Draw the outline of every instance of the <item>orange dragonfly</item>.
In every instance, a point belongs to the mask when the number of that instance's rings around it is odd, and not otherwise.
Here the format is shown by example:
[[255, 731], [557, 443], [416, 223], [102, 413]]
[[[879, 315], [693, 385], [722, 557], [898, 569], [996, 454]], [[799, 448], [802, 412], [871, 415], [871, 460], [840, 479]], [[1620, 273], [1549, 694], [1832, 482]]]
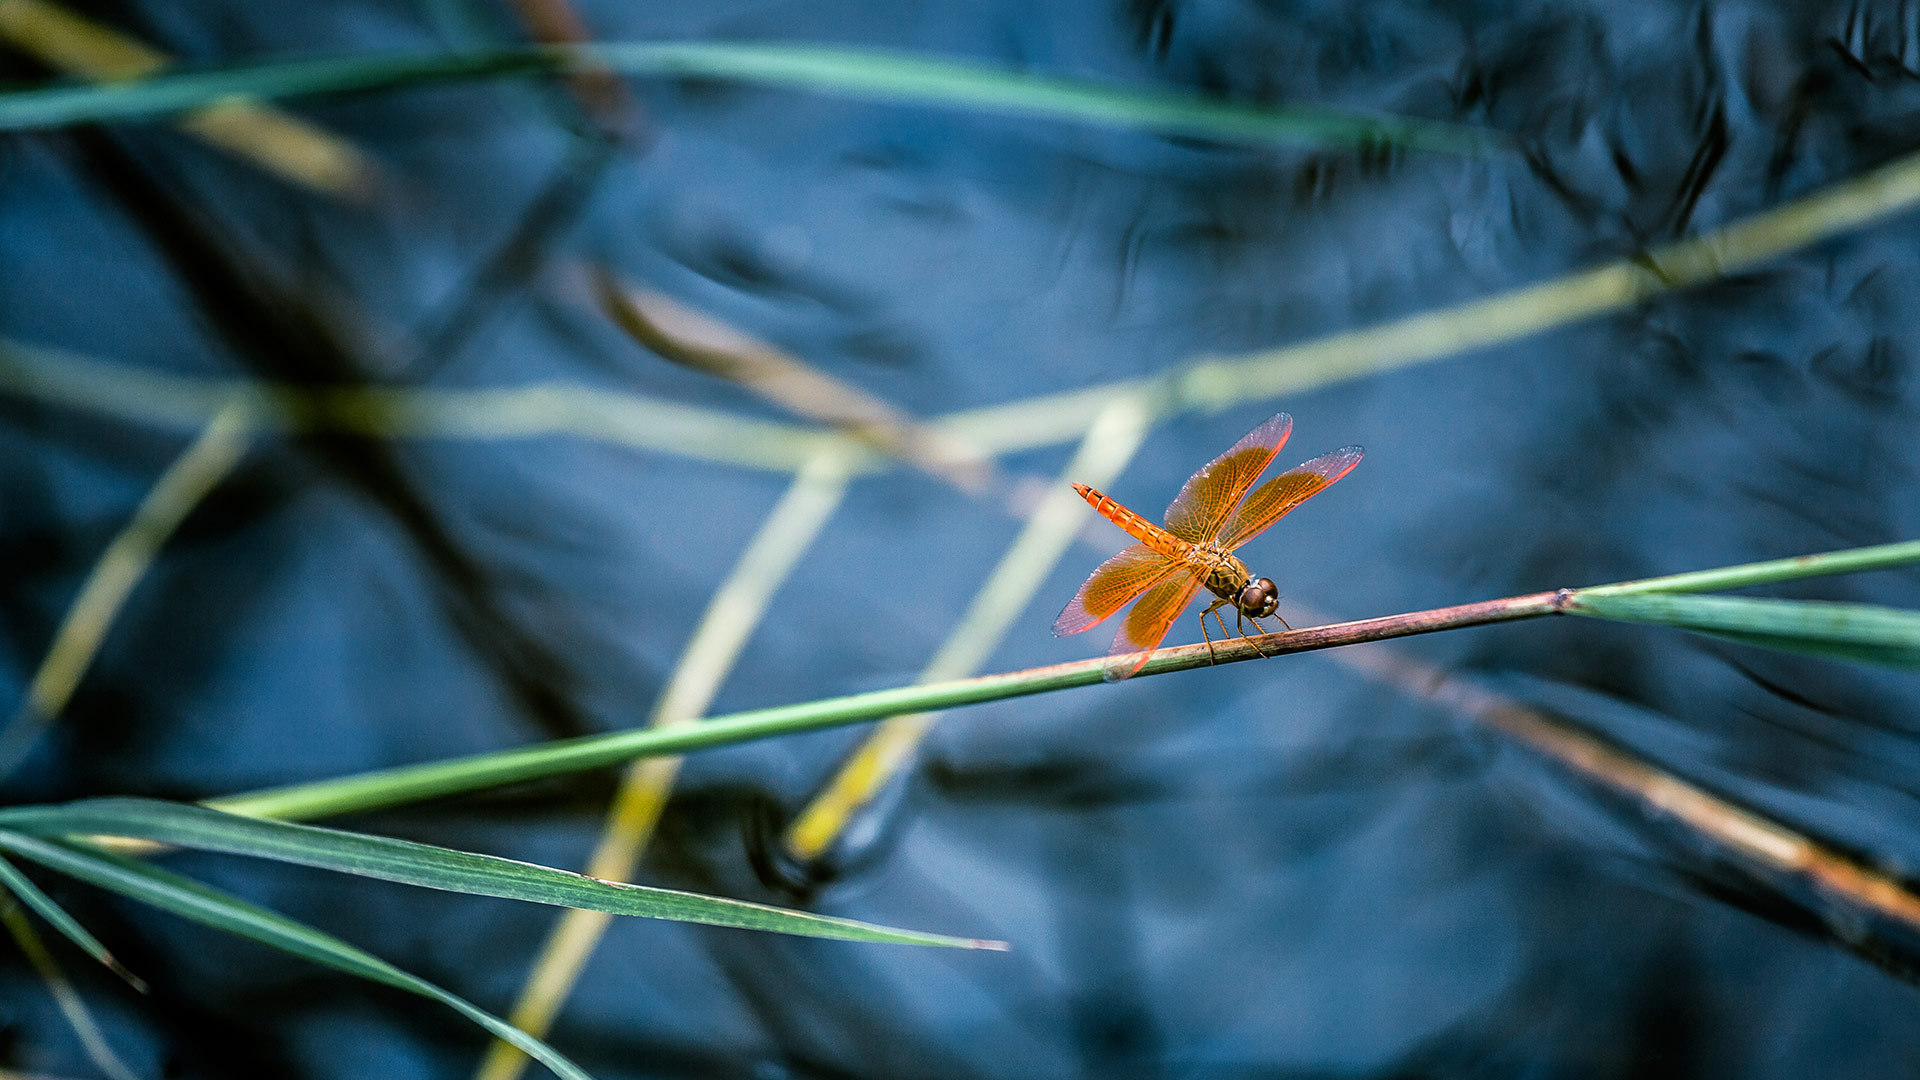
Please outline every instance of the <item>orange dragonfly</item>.
[[1276, 476], [1247, 494], [1290, 436], [1293, 418], [1282, 412], [1262, 423], [1219, 457], [1190, 476], [1158, 526], [1099, 491], [1075, 482], [1072, 487], [1100, 514], [1138, 540], [1096, 568], [1053, 623], [1053, 632], [1061, 637], [1093, 628], [1139, 596], [1140, 600], [1120, 625], [1109, 651], [1106, 679], [1116, 682], [1137, 673], [1203, 584], [1217, 597], [1199, 615], [1211, 657], [1212, 641], [1205, 619], [1212, 614], [1227, 638], [1221, 607], [1234, 607], [1240, 636], [1245, 637], [1243, 619], [1265, 634], [1257, 619], [1275, 615], [1278, 592], [1272, 579], [1254, 577], [1232, 552], [1352, 470], [1363, 457], [1362, 447], [1350, 446], [1313, 459]]

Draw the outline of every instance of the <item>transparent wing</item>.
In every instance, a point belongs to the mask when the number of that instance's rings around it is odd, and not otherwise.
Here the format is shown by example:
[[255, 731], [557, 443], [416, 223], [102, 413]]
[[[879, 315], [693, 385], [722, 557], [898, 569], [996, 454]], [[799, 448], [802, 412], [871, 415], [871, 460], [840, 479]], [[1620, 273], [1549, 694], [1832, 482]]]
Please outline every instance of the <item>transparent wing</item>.
[[1212, 542], [1237, 503], [1271, 462], [1290, 434], [1293, 421], [1289, 414], [1279, 413], [1256, 427], [1226, 452], [1190, 476], [1177, 497], [1168, 508], [1164, 519], [1166, 529], [1177, 537], [1195, 543]]
[[1190, 568], [1179, 567], [1186, 572], [1169, 575], [1149, 589], [1123, 621], [1113, 641], [1104, 675], [1107, 681], [1118, 681], [1132, 677], [1147, 661], [1146, 651], [1156, 648], [1202, 584], [1202, 574]]
[[1277, 520], [1351, 471], [1364, 455], [1361, 447], [1350, 446], [1310, 460], [1271, 479], [1248, 496], [1225, 526], [1220, 535], [1220, 544], [1229, 551], [1237, 548], [1272, 525]]
[[1065, 636], [1081, 632], [1108, 618], [1177, 567], [1174, 561], [1138, 543], [1124, 549], [1104, 562], [1092, 572], [1053, 623], [1054, 635]]

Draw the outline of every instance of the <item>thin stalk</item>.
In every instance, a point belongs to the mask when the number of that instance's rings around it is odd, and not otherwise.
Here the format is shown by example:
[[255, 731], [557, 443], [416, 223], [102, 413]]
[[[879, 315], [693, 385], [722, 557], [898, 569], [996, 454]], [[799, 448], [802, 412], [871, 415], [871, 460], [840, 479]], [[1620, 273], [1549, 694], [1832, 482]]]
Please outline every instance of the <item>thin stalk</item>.
[[[698, 723], [583, 737], [220, 798], [207, 805], [238, 814], [295, 821], [356, 812], [627, 762], [638, 758], [683, 753], [756, 740], [1101, 683], [1108, 660], [1099, 658], [1007, 673], [904, 687], [731, 714]], [[1653, 592], [1747, 585], [1909, 565], [1920, 561], [1920, 542], [1905, 542], [1578, 589], [1563, 589], [1262, 635], [1222, 644], [1181, 646], [1154, 652], [1138, 675], [1155, 675], [1210, 665], [1564, 613], [1582, 596], [1604, 595], [1607, 589]]]
[[[583, 737], [209, 800], [208, 806], [232, 813], [283, 820], [308, 820], [364, 811], [623, 763], [637, 758], [682, 753], [854, 724], [908, 713], [932, 711], [1104, 683], [1105, 657], [972, 678], [897, 688], [731, 714], [696, 723]], [[1197, 644], [1159, 650], [1136, 677], [1458, 628], [1557, 614], [1565, 591], [1539, 593], [1270, 634], [1212, 646]]]

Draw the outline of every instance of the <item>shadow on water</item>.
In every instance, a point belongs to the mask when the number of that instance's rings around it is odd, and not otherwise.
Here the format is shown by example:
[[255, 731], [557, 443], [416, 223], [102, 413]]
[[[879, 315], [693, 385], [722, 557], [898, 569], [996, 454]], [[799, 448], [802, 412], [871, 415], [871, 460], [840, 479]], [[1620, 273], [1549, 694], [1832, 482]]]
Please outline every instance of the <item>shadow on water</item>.
[[[159, 126], [8, 136], [0, 158], [1, 336], [167, 371], [307, 383], [586, 384], [759, 417], [781, 417], [753, 392], [641, 351], [576, 287], [589, 263], [688, 303], [920, 418], [1154, 373], [1186, 360], [1300, 341], [1502, 292], [1720, 227], [1920, 150], [1920, 48], [1902, 4], [1283, 5], [1126, 0], [1105, 5], [580, 7], [596, 37], [830, 41], [922, 50], [1260, 102], [1310, 102], [1482, 126], [1514, 136], [1524, 154], [1476, 159], [1394, 150], [1278, 149], [692, 82], [634, 82], [645, 137], [606, 142], [551, 92], [509, 82], [313, 100], [299, 109], [380, 159], [386, 183], [362, 205], [301, 193]], [[1014, 942], [1007, 956], [860, 946], [641, 921], [613, 925], [552, 1034], [597, 1076], [1887, 1076], [1911, 1073], [1920, 939], [1797, 884], [1730, 864], [1681, 828], [1451, 714], [1315, 655], [984, 706], [943, 719], [910, 768], [818, 863], [781, 851], [783, 830], [861, 737], [849, 730], [740, 747], [691, 759], [640, 873], [644, 881]], [[134, 793], [189, 798], [642, 723], [704, 606], [788, 481], [784, 476], [568, 439], [382, 441], [323, 436], [265, 439], [189, 519], [121, 616], [71, 706], [12, 779], [10, 801]], [[1920, 416], [1914, 345], [1920, 225], [1904, 214], [1628, 310], [1438, 362], [1159, 424], [1113, 494], [1144, 509], [1275, 407], [1298, 418], [1297, 448], [1368, 447], [1357, 473], [1243, 552], [1297, 604], [1351, 617], [1920, 536]], [[1474, 630], [1406, 645], [1421, 661], [1473, 676], [1900, 878], [1920, 877], [1920, 685], [1913, 674], [1814, 661], [1656, 630], [1568, 620]], [[422, 1005], [69, 886], [58, 895], [162, 992], [141, 1000], [75, 961], [72, 974], [141, 1075], [462, 1075], [477, 1058], [474, 1031]], [[858, 478], [708, 711], [801, 700], [912, 680], [1014, 536], [1016, 524], [914, 471]], [[0, 602], [10, 684], [21, 693], [81, 575], [176, 447], [146, 428], [11, 397], [0, 405], [0, 546], [14, 567]], [[191, 869], [502, 1011], [518, 991], [550, 912], [217, 859]], [[414, 45], [436, 32], [409, 9], [118, 5], [108, 15], [195, 61]], [[394, 812], [371, 825], [410, 837], [564, 866], [585, 865], [611, 788], [594, 775]], [[60, 1076], [89, 1066], [23, 961], [0, 958], [0, 1062]], [[1099, 555], [1070, 553], [988, 664], [992, 671], [1079, 657], [1093, 645], [1047, 635], [1048, 620]], [[1912, 571], [1813, 581], [1783, 594], [1920, 607]], [[1053, 476], [1067, 460], [1057, 447], [1001, 461], [1014, 473]], [[9, 55], [14, 81], [46, 74]]]

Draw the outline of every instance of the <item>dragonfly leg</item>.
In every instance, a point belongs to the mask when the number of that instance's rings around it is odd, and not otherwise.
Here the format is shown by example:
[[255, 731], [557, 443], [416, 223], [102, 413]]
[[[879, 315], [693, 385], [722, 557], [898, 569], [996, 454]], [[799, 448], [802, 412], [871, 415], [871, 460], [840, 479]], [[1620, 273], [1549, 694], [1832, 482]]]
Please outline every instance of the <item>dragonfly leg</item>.
[[[1217, 599], [1202, 611], [1200, 617], [1203, 633], [1209, 652], [1209, 664], [1217, 663], [1215, 656], [1215, 649], [1206, 622], [1207, 614], [1214, 613], [1217, 608], [1226, 604], [1225, 600]], [[1223, 637], [1225, 633], [1223, 619], [1222, 621]]]
[[1224, 622], [1224, 616], [1216, 611], [1214, 615], [1217, 624], [1222, 632], [1223, 639], [1233, 636], [1228, 630]]
[[1241, 622], [1242, 618], [1249, 622], [1262, 634], [1266, 633], [1265, 629], [1259, 624], [1257, 620], [1242, 613], [1237, 615], [1236, 626], [1239, 630], [1240, 636], [1255, 648], [1257, 653], [1264, 657], [1268, 656], [1259, 644], [1247, 635]]

